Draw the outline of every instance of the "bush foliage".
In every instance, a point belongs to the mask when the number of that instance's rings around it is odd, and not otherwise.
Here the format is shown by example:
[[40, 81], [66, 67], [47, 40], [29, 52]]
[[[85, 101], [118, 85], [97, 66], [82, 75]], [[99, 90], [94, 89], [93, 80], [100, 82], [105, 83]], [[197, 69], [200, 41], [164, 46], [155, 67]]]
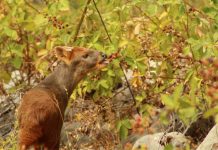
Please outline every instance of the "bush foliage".
[[[160, 119], [163, 124], [169, 124], [167, 117], [172, 112], [176, 113], [183, 122], [187, 125], [204, 113], [204, 117], [213, 116], [218, 120], [218, 116], [217, 97], [216, 93], [218, 88], [216, 70], [217, 70], [218, 42], [218, 0], [149, 0], [96, 0], [96, 4], [99, 10], [108, 31], [109, 37], [108, 37], [97, 11], [92, 1], [89, 5], [83, 21], [78, 30], [78, 26], [84, 9], [87, 3], [85, 0], [80, 1], [72, 0], [1, 0], [0, 5], [0, 78], [2, 83], [8, 83], [11, 79], [11, 73], [16, 70], [19, 70], [22, 78], [16, 81], [16, 85], [7, 91], [12, 92], [31, 83], [32, 80], [37, 81], [47, 75], [50, 71], [52, 60], [52, 48], [57, 45], [76, 45], [95, 49], [106, 53], [109, 55], [120, 50], [120, 57], [112, 61], [110, 65], [99, 73], [89, 76], [82, 82], [78, 86], [72, 97], [83, 96], [93, 90], [95, 91], [93, 98], [98, 99], [101, 97], [112, 97], [117, 85], [122, 81], [123, 73], [120, 67], [120, 62], [125, 70], [129, 69], [133, 71], [132, 79], [129, 82], [134, 90], [134, 94], [136, 101], [136, 105], [144, 116], [154, 115], [153, 110], [158, 107], [162, 108]], [[131, 125], [127, 118], [118, 123], [118, 128], [120, 131], [121, 138], [125, 138]], [[75, 36], [78, 31], [77, 41]]]

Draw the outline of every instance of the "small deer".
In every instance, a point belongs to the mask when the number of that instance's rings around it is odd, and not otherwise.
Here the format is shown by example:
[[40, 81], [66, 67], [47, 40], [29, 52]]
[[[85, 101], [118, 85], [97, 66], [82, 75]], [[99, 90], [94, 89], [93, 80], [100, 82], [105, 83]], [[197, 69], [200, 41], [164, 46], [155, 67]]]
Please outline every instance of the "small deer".
[[63, 62], [47, 77], [36, 86], [25, 93], [22, 98], [21, 103], [18, 110], [19, 134], [19, 150], [27, 150], [34, 147], [34, 150], [39, 150], [42, 148], [45, 150], [58, 150], [60, 141], [60, 134], [64, 119], [63, 119], [65, 110], [70, 96], [78, 83], [82, 80], [85, 75], [90, 72], [105, 67], [107, 63], [106, 59], [106, 55], [97, 51], [84, 48], [80, 47], [73, 47], [59, 46], [54, 48], [55, 53], [58, 59]]

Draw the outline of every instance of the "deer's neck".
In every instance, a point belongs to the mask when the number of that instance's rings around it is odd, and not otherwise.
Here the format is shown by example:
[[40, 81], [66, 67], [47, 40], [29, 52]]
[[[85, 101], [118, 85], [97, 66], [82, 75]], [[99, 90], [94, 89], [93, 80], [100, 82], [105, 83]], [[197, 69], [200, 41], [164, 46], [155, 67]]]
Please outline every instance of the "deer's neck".
[[65, 64], [60, 64], [62, 65], [58, 66], [56, 70], [43, 80], [40, 84], [40, 85], [44, 86], [53, 90], [54, 94], [61, 98], [58, 99], [63, 99], [67, 102], [69, 98], [76, 86], [83, 77], [83, 75], [79, 73], [76, 66], [72, 66], [70, 67]]

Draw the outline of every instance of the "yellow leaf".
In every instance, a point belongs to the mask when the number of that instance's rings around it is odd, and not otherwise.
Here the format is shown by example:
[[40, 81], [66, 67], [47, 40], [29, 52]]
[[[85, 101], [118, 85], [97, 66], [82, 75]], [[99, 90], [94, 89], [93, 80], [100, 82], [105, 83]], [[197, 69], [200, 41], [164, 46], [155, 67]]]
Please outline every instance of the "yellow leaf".
[[81, 113], [78, 113], [74, 116], [76, 116], [76, 120], [80, 121], [82, 118], [82, 117]]
[[128, 40], [126, 39], [124, 39], [119, 42], [119, 46], [120, 48], [128, 45]]
[[134, 34], [137, 35], [140, 33], [141, 25], [142, 24], [137, 24], [134, 30]]
[[39, 57], [42, 56], [49, 54], [47, 53], [49, 52], [45, 49], [41, 49], [37, 54]]
[[167, 16], [167, 12], [164, 11], [159, 17], [160, 20], [166, 16]]
[[200, 37], [202, 37], [204, 35], [203, 32], [202, 32], [200, 27], [196, 27], [195, 29], [195, 33]]

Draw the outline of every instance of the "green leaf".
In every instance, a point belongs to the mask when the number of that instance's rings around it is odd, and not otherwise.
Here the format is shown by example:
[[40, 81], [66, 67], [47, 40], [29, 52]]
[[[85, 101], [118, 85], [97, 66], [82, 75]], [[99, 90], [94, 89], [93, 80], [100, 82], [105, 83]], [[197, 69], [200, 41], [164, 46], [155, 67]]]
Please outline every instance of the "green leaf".
[[72, 37], [70, 36], [72, 35], [65, 34], [61, 34], [59, 40], [65, 44], [66, 46], [68, 44]]
[[35, 23], [37, 27], [40, 26], [45, 25], [47, 23], [47, 19], [41, 14], [37, 14], [39, 15], [36, 15], [34, 19], [34, 23]]
[[174, 149], [172, 144], [167, 144], [164, 148], [164, 150], [173, 150]]
[[147, 67], [144, 62], [140, 61], [142, 62], [138, 61], [140, 62], [136, 62], [137, 67], [140, 71], [141, 73], [145, 73]]
[[7, 27], [5, 27], [4, 32], [7, 36], [11, 37], [13, 40], [17, 40], [18, 39], [18, 35], [16, 31], [17, 30], [13, 30]]
[[218, 113], [218, 108], [216, 107], [217, 108], [212, 108], [208, 110], [204, 113], [204, 117], [207, 118], [211, 116], [213, 116]]
[[44, 61], [45, 62], [40, 62], [40, 61], [36, 63], [36, 68], [40, 73], [45, 75], [49, 73], [47, 71], [48, 69], [48, 64], [49, 66], [48, 62]]
[[22, 63], [22, 59], [19, 57], [15, 57], [12, 61], [13, 66], [18, 69], [19, 69]]
[[109, 89], [109, 86], [107, 80], [101, 80], [99, 83], [100, 85], [106, 89]]
[[9, 45], [9, 47], [10, 51], [14, 54], [16, 54], [16, 56], [23, 57], [23, 53], [24, 45], [12, 44], [13, 45]]
[[192, 100], [194, 100], [196, 96], [195, 93], [200, 87], [200, 81], [196, 76], [192, 76], [191, 80], [190, 81], [190, 90], [189, 94]]
[[211, 0], [214, 4], [218, 4], [218, 0]]
[[134, 98], [138, 101], [136, 102], [142, 102], [144, 98], [142, 95], [138, 95]]
[[179, 84], [175, 89], [174, 94], [173, 92], [173, 97], [174, 101], [178, 101], [182, 94], [183, 90], [183, 84]]
[[35, 31], [36, 27], [35, 29], [36, 26], [34, 22], [35, 21], [30, 20], [32, 21], [25, 21], [23, 22], [23, 26], [26, 31]]
[[82, 88], [78, 88], [77, 91], [79, 96], [82, 96]]
[[129, 119], [126, 119], [122, 121], [122, 125], [126, 127], [127, 129], [131, 129], [132, 127], [130, 122]]
[[130, 57], [126, 57], [125, 60], [130, 66], [135, 66], [135, 62], [133, 58]]
[[116, 125], [116, 129], [120, 131], [120, 129], [122, 125], [122, 121], [118, 121]]
[[0, 72], [0, 78], [3, 82], [8, 83], [9, 82], [11, 78], [9, 74], [5, 71], [4, 70], [0, 70], [1, 74]]
[[170, 109], [175, 109], [176, 108], [176, 104], [174, 100], [171, 96], [167, 95], [161, 95], [161, 98], [164, 105], [165, 105]]
[[164, 125], [168, 125], [169, 123], [168, 115], [166, 111], [162, 111], [164, 112], [160, 113], [160, 120]]
[[193, 100], [193, 101], [189, 99], [191, 98], [187, 95], [184, 96], [182, 96], [179, 102], [180, 104], [179, 103], [181, 109], [182, 108], [189, 108], [195, 106], [195, 102], [197, 102]]
[[59, 0], [58, 9], [61, 11], [68, 11], [69, 9], [69, 1], [67, 0]]
[[185, 13], [185, 9], [184, 5], [180, 5], [179, 7], [179, 11], [180, 15], [186, 14]]
[[151, 4], [151, 6], [150, 4], [146, 10], [146, 13], [147, 11], [149, 15], [155, 15], [157, 12], [157, 8], [158, 10], [157, 5], [153, 4]]
[[123, 41], [122, 39], [119, 43], [119, 47], [123, 47], [127, 45], [128, 45], [129, 41], [125, 39]]
[[58, 12], [59, 12], [58, 5], [60, 4], [56, 2], [53, 3], [50, 3], [48, 6], [48, 13], [54, 15]]
[[114, 71], [109, 69], [107, 73], [109, 76], [115, 77], [115, 75]]
[[204, 7], [203, 10], [204, 12], [213, 17], [216, 15], [217, 15], [217, 10], [215, 8], [211, 7]]
[[119, 132], [121, 140], [127, 139], [126, 138], [128, 134], [128, 130], [123, 124], [120, 128], [120, 131]]
[[190, 69], [187, 73], [185, 79], [184, 84], [186, 84], [191, 78], [194, 72], [194, 69]]
[[190, 107], [188, 108], [183, 108], [179, 109], [179, 113], [184, 117], [187, 118], [191, 118], [195, 116], [196, 114], [196, 109], [194, 107]]

